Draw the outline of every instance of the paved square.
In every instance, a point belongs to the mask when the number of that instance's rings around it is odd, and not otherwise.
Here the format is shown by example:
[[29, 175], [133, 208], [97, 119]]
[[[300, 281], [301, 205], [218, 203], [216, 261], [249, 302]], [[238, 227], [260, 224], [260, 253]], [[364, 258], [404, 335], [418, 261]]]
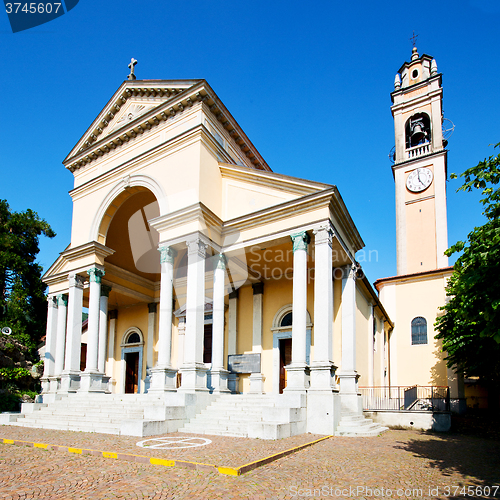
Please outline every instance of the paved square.
[[[77, 455], [32, 448], [0, 444], [0, 499], [36, 498], [67, 499], [83, 498], [88, 499], [238, 499], [261, 500], [304, 498], [413, 498], [465, 498], [468, 486], [471, 498], [493, 498], [494, 486], [500, 485], [500, 442], [480, 438], [452, 435], [427, 434], [414, 431], [390, 431], [377, 438], [331, 438], [237, 477], [225, 476], [217, 473], [134, 463], [86, 455]], [[73, 442], [78, 438], [90, 442], [101, 437], [95, 434], [73, 433]], [[71, 434], [54, 431], [43, 431], [52, 433], [52, 439], [59, 438], [61, 442]], [[219, 441], [220, 454], [231, 453], [231, 449], [222, 450], [223, 442]], [[253, 440], [249, 440], [249, 454], [254, 452]], [[11, 428], [4, 426], [0, 430], [2, 436]], [[238, 450], [244, 450], [244, 439]], [[500, 490], [496, 490], [496, 497], [500, 497]], [[187, 453], [184, 449], [176, 453]]]

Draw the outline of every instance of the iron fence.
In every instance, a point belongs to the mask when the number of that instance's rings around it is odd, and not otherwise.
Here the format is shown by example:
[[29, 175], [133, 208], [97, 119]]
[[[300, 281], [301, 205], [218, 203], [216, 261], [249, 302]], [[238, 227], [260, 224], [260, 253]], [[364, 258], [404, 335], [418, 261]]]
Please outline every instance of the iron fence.
[[392, 386], [370, 387], [359, 387], [363, 398], [363, 410], [369, 410], [415, 411], [431, 411], [433, 412], [450, 410], [450, 391], [448, 386]]

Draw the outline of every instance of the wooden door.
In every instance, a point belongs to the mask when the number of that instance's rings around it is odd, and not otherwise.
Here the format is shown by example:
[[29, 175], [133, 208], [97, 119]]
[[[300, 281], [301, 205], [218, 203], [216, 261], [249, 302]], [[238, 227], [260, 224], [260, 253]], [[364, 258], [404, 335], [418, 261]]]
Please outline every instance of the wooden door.
[[287, 386], [287, 373], [285, 367], [291, 363], [292, 355], [292, 338], [279, 340], [280, 366], [279, 391], [280, 394], [283, 393], [283, 389]]
[[134, 394], [138, 392], [139, 380], [139, 352], [133, 352], [131, 353], [126, 353], [125, 356], [126, 371], [125, 382], [125, 393], [130, 393]]
[[203, 361], [205, 363], [212, 363], [212, 324], [206, 324], [204, 327], [204, 338]]

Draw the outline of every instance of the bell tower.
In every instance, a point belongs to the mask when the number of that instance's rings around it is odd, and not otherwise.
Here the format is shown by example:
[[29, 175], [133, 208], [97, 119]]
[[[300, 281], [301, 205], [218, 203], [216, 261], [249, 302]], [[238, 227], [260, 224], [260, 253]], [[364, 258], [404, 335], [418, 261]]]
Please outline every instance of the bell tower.
[[397, 275], [404, 275], [448, 267], [448, 260], [444, 253], [448, 246], [447, 240], [446, 189], [447, 152], [442, 130], [443, 117], [442, 106], [442, 75], [438, 73], [436, 61], [432, 57], [425, 54], [419, 56], [417, 48], [413, 47], [411, 61], [403, 64], [395, 78], [391, 110], [394, 118], [395, 134], [395, 147], [393, 173], [395, 181], [396, 199]]

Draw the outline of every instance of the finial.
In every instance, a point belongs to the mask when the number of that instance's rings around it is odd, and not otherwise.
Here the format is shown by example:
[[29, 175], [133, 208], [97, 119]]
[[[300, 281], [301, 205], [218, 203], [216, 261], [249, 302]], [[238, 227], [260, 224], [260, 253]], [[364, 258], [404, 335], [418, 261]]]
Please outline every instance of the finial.
[[395, 77], [394, 84], [394, 88], [397, 89], [395, 90], [400, 89], [401, 85], [401, 81], [399, 73], [397, 73]]
[[412, 50], [412, 54], [411, 59], [412, 61], [418, 59], [419, 57], [419, 56], [416, 45]]
[[134, 73], [135, 65], [136, 65], [138, 61], [133, 58], [132, 58], [130, 63], [128, 66], [130, 69], [130, 73], [128, 76], [128, 80], [136, 80], [136, 77]]
[[434, 59], [432, 59], [431, 66], [431, 76], [435, 76], [438, 72], [436, 60]]

